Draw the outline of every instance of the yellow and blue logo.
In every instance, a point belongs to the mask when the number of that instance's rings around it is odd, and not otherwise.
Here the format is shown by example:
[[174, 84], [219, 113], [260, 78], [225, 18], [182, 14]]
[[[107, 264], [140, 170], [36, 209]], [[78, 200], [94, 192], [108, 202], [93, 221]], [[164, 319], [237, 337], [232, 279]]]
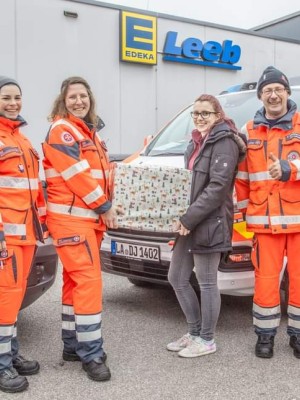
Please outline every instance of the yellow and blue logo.
[[121, 11], [121, 19], [120, 17], [121, 27], [120, 56], [121, 61], [155, 65], [157, 64], [157, 21], [156, 17], [124, 11]]

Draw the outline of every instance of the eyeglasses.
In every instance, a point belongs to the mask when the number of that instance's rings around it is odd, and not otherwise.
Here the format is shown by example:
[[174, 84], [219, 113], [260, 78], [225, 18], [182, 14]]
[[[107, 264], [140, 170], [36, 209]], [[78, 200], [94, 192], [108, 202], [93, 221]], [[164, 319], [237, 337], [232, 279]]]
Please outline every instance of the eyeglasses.
[[202, 119], [207, 119], [209, 118], [211, 114], [217, 114], [217, 112], [203, 111], [201, 112], [194, 111], [190, 112], [191, 117], [195, 119], [197, 119], [200, 115]]
[[283, 88], [277, 87], [273, 89], [268, 89], [262, 90], [262, 94], [266, 96], [270, 96], [274, 93], [273, 92], [277, 95], [282, 95], [286, 89], [287, 88]]

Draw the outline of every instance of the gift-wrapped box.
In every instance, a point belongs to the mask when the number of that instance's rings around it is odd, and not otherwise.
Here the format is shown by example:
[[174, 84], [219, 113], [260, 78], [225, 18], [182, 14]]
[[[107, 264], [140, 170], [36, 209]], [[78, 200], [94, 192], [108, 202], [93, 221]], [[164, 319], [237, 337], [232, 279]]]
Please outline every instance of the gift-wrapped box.
[[122, 163], [117, 163], [114, 173], [113, 203], [123, 207], [125, 214], [118, 218], [119, 228], [134, 230], [157, 232], [172, 232], [174, 223], [186, 210], [189, 204], [191, 179], [192, 175], [191, 171], [182, 168], [163, 166], [134, 165]]

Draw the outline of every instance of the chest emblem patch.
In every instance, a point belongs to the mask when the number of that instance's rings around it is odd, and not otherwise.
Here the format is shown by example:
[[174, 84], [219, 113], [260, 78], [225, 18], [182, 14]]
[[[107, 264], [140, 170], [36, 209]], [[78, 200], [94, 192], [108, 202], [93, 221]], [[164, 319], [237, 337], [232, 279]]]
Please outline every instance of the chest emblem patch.
[[288, 153], [287, 158], [288, 161], [293, 161], [299, 159], [300, 159], [300, 154], [296, 151], [292, 151]]

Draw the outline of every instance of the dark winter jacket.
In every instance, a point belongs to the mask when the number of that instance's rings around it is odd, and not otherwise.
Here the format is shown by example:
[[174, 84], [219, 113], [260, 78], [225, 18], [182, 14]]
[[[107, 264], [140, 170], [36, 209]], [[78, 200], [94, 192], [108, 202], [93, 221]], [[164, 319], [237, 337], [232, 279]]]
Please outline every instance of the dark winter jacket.
[[[227, 124], [223, 122], [217, 125], [213, 128], [194, 162], [190, 201], [190, 205], [187, 211], [180, 219], [182, 224], [191, 231], [192, 239], [190, 252], [201, 253], [211, 253], [216, 252], [227, 253], [232, 250], [233, 205], [233, 199], [232, 197], [235, 177], [238, 163], [245, 157], [246, 149], [246, 140], [243, 135], [234, 133]], [[185, 163], [186, 167], [191, 156], [194, 150], [194, 144], [191, 140], [185, 153]]]

